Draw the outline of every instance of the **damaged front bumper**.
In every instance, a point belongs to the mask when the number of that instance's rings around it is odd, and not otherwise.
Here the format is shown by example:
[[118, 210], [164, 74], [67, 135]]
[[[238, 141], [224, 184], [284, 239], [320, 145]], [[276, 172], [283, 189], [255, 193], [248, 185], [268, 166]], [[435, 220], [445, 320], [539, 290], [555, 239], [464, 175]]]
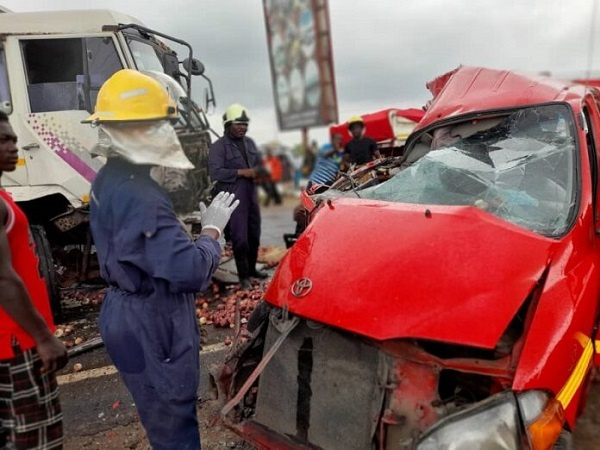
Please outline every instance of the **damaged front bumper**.
[[[514, 373], [510, 355], [495, 359], [469, 357], [467, 348], [464, 357], [428, 353], [416, 342], [379, 343], [339, 331], [319, 323], [300, 320], [265, 367], [259, 379], [225, 420], [247, 441], [263, 449], [338, 449], [425, 450], [443, 448], [459, 450], [478, 448], [510, 449], [551, 448], [561, 433], [564, 421], [562, 409], [549, 393], [541, 391], [513, 392], [510, 387]], [[273, 310], [256, 337], [230, 359], [221, 381], [228, 398], [233, 397], [261, 359], [282, 335], [274, 323], [280, 323], [281, 310]]]

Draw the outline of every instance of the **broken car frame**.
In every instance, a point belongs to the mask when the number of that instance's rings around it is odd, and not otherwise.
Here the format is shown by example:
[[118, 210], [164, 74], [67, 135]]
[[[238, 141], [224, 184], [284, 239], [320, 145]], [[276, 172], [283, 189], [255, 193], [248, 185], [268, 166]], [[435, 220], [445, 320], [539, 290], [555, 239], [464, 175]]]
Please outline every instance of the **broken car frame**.
[[[600, 91], [580, 85], [485, 68], [462, 67], [428, 84], [434, 96], [422, 121], [407, 141], [405, 155], [393, 163], [387, 179], [366, 176], [341, 188], [302, 198], [310, 214], [310, 224], [279, 265], [268, 290], [253, 339], [233, 352], [222, 370], [221, 393], [236, 402], [224, 420], [258, 448], [302, 449], [469, 449], [478, 448], [533, 449], [572, 448], [571, 433], [584, 406], [596, 351], [600, 281], [600, 211], [598, 173], [600, 166]], [[283, 342], [278, 342], [289, 320], [297, 321]], [[272, 359], [263, 367], [259, 365], [264, 354]], [[269, 353], [275, 343], [281, 346], [274, 354]]]

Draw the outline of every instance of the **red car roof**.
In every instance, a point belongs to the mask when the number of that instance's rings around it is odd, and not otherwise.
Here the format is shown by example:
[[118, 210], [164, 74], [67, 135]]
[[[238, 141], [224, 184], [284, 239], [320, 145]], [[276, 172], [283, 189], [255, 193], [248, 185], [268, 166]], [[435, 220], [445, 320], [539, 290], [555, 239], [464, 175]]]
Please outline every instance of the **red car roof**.
[[547, 77], [526, 75], [504, 70], [498, 70], [479, 67], [462, 66], [439, 77], [426, 84], [434, 97], [428, 106], [425, 116], [419, 123], [416, 129], [421, 129], [438, 120], [473, 112], [529, 105], [555, 101], [577, 101], [584, 97], [586, 87], [571, 82], [552, 79]]

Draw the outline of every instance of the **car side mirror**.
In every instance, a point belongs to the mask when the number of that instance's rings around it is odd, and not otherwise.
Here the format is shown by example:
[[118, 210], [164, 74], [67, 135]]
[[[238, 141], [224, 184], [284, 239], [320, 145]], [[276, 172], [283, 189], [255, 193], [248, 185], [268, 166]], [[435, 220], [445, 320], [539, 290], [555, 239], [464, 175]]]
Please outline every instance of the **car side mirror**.
[[183, 62], [183, 67], [190, 75], [199, 76], [203, 75], [205, 71], [205, 67], [202, 62], [194, 58], [190, 62], [190, 58], [186, 58]]

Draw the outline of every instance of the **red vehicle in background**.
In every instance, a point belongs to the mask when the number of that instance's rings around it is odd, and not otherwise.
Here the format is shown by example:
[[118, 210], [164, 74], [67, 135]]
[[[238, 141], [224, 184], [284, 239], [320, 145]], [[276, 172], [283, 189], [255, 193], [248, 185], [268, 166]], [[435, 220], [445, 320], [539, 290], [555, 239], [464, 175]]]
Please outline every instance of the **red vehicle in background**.
[[[361, 115], [365, 128], [365, 135], [376, 141], [382, 154], [394, 156], [400, 154], [401, 150], [410, 134], [425, 114], [424, 110], [412, 108], [404, 109], [391, 108], [372, 113]], [[348, 121], [340, 124], [330, 126], [329, 130], [330, 136], [338, 132], [342, 137], [342, 144], [345, 146], [351, 139], [351, 135], [348, 128]]]
[[225, 367], [221, 383], [229, 402], [223, 411], [231, 425], [249, 441], [263, 449], [507, 449], [573, 449], [571, 433], [584, 406], [596, 349], [600, 285], [600, 206], [598, 176], [600, 161], [600, 91], [582, 85], [484, 68], [462, 67], [428, 84], [434, 96], [426, 114], [408, 140], [404, 157], [391, 168], [389, 179], [348, 180], [347, 184], [303, 199], [312, 220], [280, 264], [266, 294], [266, 303], [252, 323], [253, 339], [238, 348]]

